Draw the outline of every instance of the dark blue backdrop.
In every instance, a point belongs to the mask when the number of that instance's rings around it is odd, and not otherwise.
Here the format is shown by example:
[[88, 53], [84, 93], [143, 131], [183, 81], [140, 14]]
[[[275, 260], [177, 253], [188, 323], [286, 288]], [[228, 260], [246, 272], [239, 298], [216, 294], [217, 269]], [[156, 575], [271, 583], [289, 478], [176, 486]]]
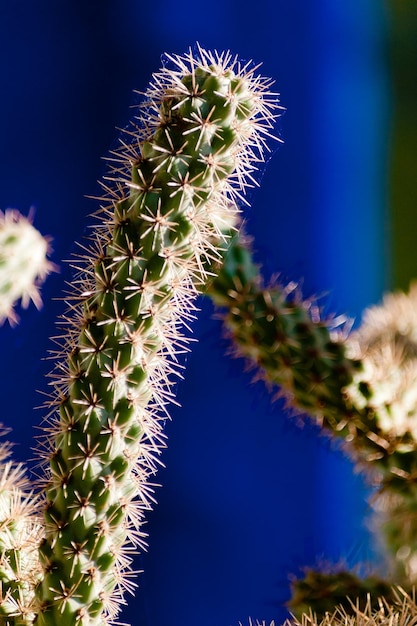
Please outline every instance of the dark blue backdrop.
[[[287, 112], [280, 123], [285, 143], [272, 158], [246, 217], [265, 273], [280, 271], [286, 279], [301, 279], [306, 294], [327, 292], [328, 310], [358, 316], [363, 307], [378, 300], [389, 279], [385, 176], [387, 149], [388, 95], [385, 56], [386, 17], [378, 0], [352, 2], [260, 0], [251, 6], [238, 0], [187, 1], [144, 3], [139, 0], [0, 0], [0, 208], [15, 207], [25, 212], [34, 204], [38, 229], [54, 238], [54, 261], [70, 258], [74, 239], [80, 239], [95, 204], [84, 196], [96, 193], [104, 156], [116, 135], [114, 127], [126, 123], [132, 88], [144, 89], [152, 71], [158, 70], [161, 52], [183, 52], [197, 40], [206, 48], [229, 49], [245, 58], [264, 62], [263, 73], [275, 78]], [[366, 491], [360, 477], [353, 475], [350, 463], [309, 425], [300, 430], [271, 399], [262, 383], [252, 384], [241, 363], [225, 356], [226, 345], [209, 303], [204, 303], [194, 332], [199, 341], [188, 360], [186, 379], [177, 389], [182, 408], [173, 410], [173, 421], [166, 426], [170, 444], [164, 456], [166, 467], [159, 475], [158, 506], [149, 517], [150, 551], [137, 559], [137, 567], [144, 569], [136, 599], [131, 599], [122, 618], [138, 626], [230, 626], [250, 616], [280, 621], [286, 616], [281, 604], [288, 598], [288, 576], [304, 566], [343, 559], [351, 565], [372, 557], [369, 535], [363, 527]], [[69, 270], [61, 265], [61, 273], [50, 277], [44, 291], [45, 307], [39, 314], [33, 307], [22, 315], [18, 329], [1, 328], [1, 362], [2, 422], [12, 427], [18, 460], [32, 456], [30, 449], [42, 413], [33, 410], [43, 399], [35, 390], [45, 391], [46, 353], [62, 303], [51, 300], [62, 292]]]

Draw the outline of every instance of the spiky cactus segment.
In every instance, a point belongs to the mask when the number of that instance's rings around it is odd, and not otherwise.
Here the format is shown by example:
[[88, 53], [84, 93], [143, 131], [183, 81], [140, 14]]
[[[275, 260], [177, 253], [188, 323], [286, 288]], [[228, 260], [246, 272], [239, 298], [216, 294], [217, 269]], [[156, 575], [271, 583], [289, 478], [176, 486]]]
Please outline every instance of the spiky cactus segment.
[[[392, 294], [385, 297], [383, 305], [366, 310], [360, 329], [351, 335], [335, 334], [330, 321], [321, 319], [318, 307], [294, 292], [294, 286], [282, 287], [276, 283], [266, 289], [246, 244], [236, 237], [228, 251], [222, 269], [208, 289], [215, 303], [225, 309], [224, 318], [225, 324], [233, 338], [237, 355], [244, 355], [268, 382], [278, 385], [290, 405], [314, 417], [324, 429], [348, 442], [348, 450], [361, 469], [370, 474], [380, 488], [380, 494], [374, 497], [375, 521], [386, 541], [384, 546], [391, 576], [410, 586], [417, 581], [417, 460], [417, 395], [417, 287], [413, 286], [408, 294]], [[309, 581], [300, 581], [296, 591], [299, 603], [301, 591], [305, 592], [306, 603], [313, 603], [314, 593]], [[367, 586], [375, 584], [372, 579], [353, 582], [366, 596]], [[315, 573], [319, 580], [317, 596], [323, 597], [321, 574]], [[332, 588], [327, 595], [331, 599], [335, 592]]]
[[376, 452], [386, 463], [390, 472], [385, 481], [395, 490], [403, 491], [416, 489], [417, 465], [416, 456], [417, 444], [417, 285], [413, 285], [408, 293], [399, 292], [385, 295], [382, 305], [371, 307], [365, 311], [360, 329], [349, 337], [350, 353], [364, 364], [362, 371], [357, 373], [353, 382], [347, 389], [348, 395], [359, 409], [371, 411], [374, 415], [375, 425], [373, 437], [380, 449]]
[[181, 329], [193, 315], [197, 287], [207, 279], [205, 266], [219, 255], [213, 241], [219, 241], [224, 225], [237, 210], [236, 201], [252, 181], [252, 175], [262, 157], [277, 105], [276, 98], [269, 93], [270, 82], [258, 76], [252, 65], [242, 65], [229, 54], [211, 54], [198, 47], [197, 54], [169, 57], [170, 65], [156, 74], [136, 117], [120, 140], [120, 148], [112, 155], [112, 168], [104, 183], [106, 194], [92, 244], [87, 246], [75, 285], [53, 384], [55, 391], [43, 455], [49, 467], [45, 514], [46, 537], [40, 551], [45, 576], [37, 591], [38, 607], [37, 626], [76, 625], [103, 625], [116, 618], [125, 591], [135, 587], [129, 572], [132, 546], [144, 546], [143, 515], [153, 502], [150, 478], [155, 472], [163, 439], [162, 424], [167, 414], [166, 404], [173, 398], [173, 375], [179, 372], [178, 355], [185, 350], [186, 340]]
[[415, 332], [417, 288], [412, 289], [409, 294], [387, 295], [383, 307], [373, 307], [365, 314], [363, 324], [357, 333], [340, 332], [332, 319], [322, 319], [319, 308], [314, 301], [304, 300], [294, 283], [284, 287], [276, 283], [265, 287], [246, 244], [236, 237], [229, 249], [222, 269], [209, 288], [209, 293], [216, 304], [225, 309], [225, 324], [233, 338], [237, 354], [247, 357], [267, 381], [279, 386], [289, 405], [314, 417], [323, 428], [348, 442], [352, 457], [381, 484], [382, 488], [412, 495], [416, 489], [417, 464], [416, 457], [417, 430], [415, 426], [417, 415], [417, 342]]
[[387, 490], [374, 497], [372, 502], [375, 513], [373, 520], [373, 529], [379, 538], [385, 549], [386, 559], [391, 561], [390, 565], [396, 581], [404, 586], [410, 587], [417, 584], [417, 492], [400, 493]]
[[360, 367], [359, 362], [347, 356], [344, 344], [344, 334], [337, 319], [323, 319], [318, 304], [313, 300], [304, 300], [297, 285], [293, 283], [285, 286], [275, 283], [267, 288], [264, 284], [258, 268], [254, 263], [248, 242], [237, 235], [232, 241], [218, 276], [210, 284], [208, 293], [216, 305], [224, 310], [224, 323], [233, 340], [236, 354], [247, 358], [252, 366], [257, 368], [258, 375], [281, 389], [276, 395], [283, 395], [291, 407], [315, 417], [325, 427], [347, 438], [351, 437], [350, 423], [351, 407], [347, 404], [343, 391]]
[[347, 614], [353, 614], [356, 608], [362, 611], [369, 605], [372, 610], [377, 610], [382, 597], [387, 602], [393, 602], [395, 598], [395, 593], [391, 584], [376, 576], [369, 576], [365, 578], [361, 578], [352, 572], [344, 570], [329, 572], [319, 572], [309, 568], [302, 579], [292, 581], [292, 598], [288, 603], [288, 607], [294, 615], [301, 619], [303, 613], [312, 613], [318, 618], [322, 619], [327, 614], [332, 614], [337, 607], [342, 608]]
[[30, 219], [23, 216], [16, 210], [8, 210], [0, 213], [0, 325], [7, 319], [12, 324], [17, 323], [17, 317], [13, 307], [20, 299], [22, 307], [26, 308], [31, 300], [39, 309], [42, 304], [39, 288], [46, 277], [55, 267], [47, 258], [50, 246], [49, 240], [41, 235], [33, 226]]
[[398, 626], [405, 626], [415, 624], [417, 616], [417, 607], [414, 596], [409, 596], [402, 588], [397, 588], [392, 591], [394, 597], [392, 601], [388, 602], [383, 598], [373, 598], [369, 597], [364, 608], [351, 603], [348, 611], [342, 606], [338, 606], [333, 610], [320, 617], [316, 616], [313, 611], [308, 611], [298, 618], [293, 617], [285, 622], [283, 626]]
[[7, 443], [0, 443], [0, 623], [6, 626], [26, 626], [33, 623], [34, 615], [34, 590], [41, 577], [41, 569], [37, 551], [42, 538], [42, 529], [40, 515], [40, 504], [38, 499], [31, 490], [29, 481], [21, 464], [15, 464], [9, 460], [10, 448]]
[[370, 435], [379, 447], [376, 453], [378, 464], [384, 468], [383, 493], [374, 500], [376, 528], [386, 540], [386, 549], [395, 557], [396, 577], [416, 584], [417, 577], [417, 397], [417, 285], [413, 284], [408, 293], [399, 292], [385, 295], [381, 305], [368, 308], [364, 313], [361, 326], [349, 339], [350, 352], [363, 363], [363, 370], [357, 373], [352, 384], [347, 389], [347, 393], [357, 407], [373, 411], [376, 427]]

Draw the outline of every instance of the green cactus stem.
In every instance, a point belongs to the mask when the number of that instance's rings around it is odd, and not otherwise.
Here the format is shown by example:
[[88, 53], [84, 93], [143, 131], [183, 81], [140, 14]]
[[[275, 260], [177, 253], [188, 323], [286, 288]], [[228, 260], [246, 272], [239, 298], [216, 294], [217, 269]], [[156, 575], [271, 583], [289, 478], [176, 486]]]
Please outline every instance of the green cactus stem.
[[130, 569], [132, 549], [144, 546], [143, 515], [153, 502], [151, 479], [158, 465], [160, 449], [164, 444], [162, 427], [173, 392], [174, 376], [180, 372], [179, 357], [187, 342], [182, 330], [194, 313], [196, 292], [207, 279], [204, 267], [220, 254], [213, 242], [220, 239], [223, 226], [233, 221], [239, 200], [264, 152], [277, 106], [277, 98], [270, 93], [270, 81], [260, 77], [251, 65], [242, 65], [228, 53], [214, 55], [198, 47], [196, 55], [169, 57], [169, 64], [154, 76], [137, 116], [120, 139], [120, 148], [111, 156], [111, 169], [104, 182], [105, 195], [93, 241], [84, 254], [67, 318], [57, 366], [53, 373], [54, 396], [42, 455], [50, 471], [45, 488], [45, 539], [39, 551], [45, 575], [36, 592], [38, 605], [37, 626], [55, 626], [60, 623], [83, 626], [104, 625], [116, 619], [125, 592], [135, 586]]
[[39, 309], [42, 304], [39, 287], [50, 272], [57, 269], [47, 258], [50, 248], [49, 240], [41, 235], [33, 226], [30, 218], [23, 217], [18, 211], [10, 209], [4, 212], [0, 212], [0, 326], [6, 319], [12, 324], [16, 324], [18, 319], [13, 306], [20, 300], [22, 307], [26, 308], [31, 300]]

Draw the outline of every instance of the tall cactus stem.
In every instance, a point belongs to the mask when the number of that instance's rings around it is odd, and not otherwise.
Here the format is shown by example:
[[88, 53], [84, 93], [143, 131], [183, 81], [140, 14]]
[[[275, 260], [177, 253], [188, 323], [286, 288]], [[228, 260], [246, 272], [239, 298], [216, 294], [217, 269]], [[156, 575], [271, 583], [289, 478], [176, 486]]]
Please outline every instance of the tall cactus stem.
[[125, 590], [132, 590], [131, 551], [144, 545], [143, 514], [154, 502], [150, 481], [158, 465], [168, 404], [173, 398], [175, 376], [180, 370], [179, 355], [188, 345], [183, 330], [193, 313], [197, 291], [207, 279], [207, 266], [221, 254], [217, 250], [225, 222], [231, 223], [247, 186], [252, 185], [254, 173], [264, 154], [278, 106], [276, 96], [270, 93], [271, 82], [257, 75], [257, 68], [239, 62], [228, 53], [212, 54], [197, 46], [196, 54], [168, 57], [168, 65], [155, 75], [135, 118], [122, 135], [119, 148], [110, 156], [110, 170], [103, 183], [105, 196], [91, 244], [87, 245], [74, 284], [74, 296], [70, 298], [58, 363], [52, 375], [54, 391], [49, 422], [42, 453], [49, 471], [45, 491], [45, 539], [39, 551], [45, 576], [37, 589], [38, 614], [36, 626], [55, 626], [60, 623], [87, 626], [108, 624], [117, 617]]

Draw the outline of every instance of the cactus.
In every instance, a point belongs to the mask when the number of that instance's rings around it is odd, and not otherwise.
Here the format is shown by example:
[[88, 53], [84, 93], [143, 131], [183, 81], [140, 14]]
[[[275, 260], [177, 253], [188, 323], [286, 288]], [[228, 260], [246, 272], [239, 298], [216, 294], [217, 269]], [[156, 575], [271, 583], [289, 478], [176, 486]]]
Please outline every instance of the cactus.
[[377, 511], [378, 531], [384, 537], [387, 549], [393, 554], [395, 565], [393, 573], [397, 579], [408, 585], [417, 583], [417, 543], [415, 538], [417, 502], [416, 469], [417, 433], [415, 423], [417, 415], [417, 400], [415, 389], [417, 373], [417, 333], [416, 320], [417, 286], [411, 285], [409, 292], [388, 294], [384, 297], [382, 305], [370, 307], [364, 314], [361, 326], [349, 339], [350, 351], [362, 361], [363, 367], [359, 382], [355, 380], [346, 390], [354, 402], [362, 402], [357, 393], [357, 384], [365, 385], [368, 390], [366, 403], [374, 413], [376, 422], [375, 434], [386, 451], [384, 457], [389, 468], [390, 475], [383, 479], [381, 493], [374, 500], [374, 507]]
[[361, 579], [349, 572], [339, 571], [328, 574], [308, 570], [305, 580], [293, 582], [293, 597], [288, 605], [300, 615], [308, 605], [319, 615], [323, 615], [343, 597], [366, 599], [372, 589], [375, 600], [382, 595], [389, 600], [392, 596], [391, 588], [394, 581], [410, 588], [417, 580], [417, 545], [415, 540], [417, 525], [416, 461], [417, 441], [415, 423], [417, 404], [415, 385], [417, 372], [416, 311], [417, 286], [412, 286], [409, 293], [388, 294], [382, 305], [368, 309], [358, 330], [349, 334], [345, 318], [323, 318], [318, 304], [314, 299], [304, 300], [296, 284], [283, 286], [277, 283], [265, 287], [245, 239], [235, 236], [218, 275], [211, 284], [208, 293], [216, 305], [222, 308], [224, 324], [232, 340], [236, 356], [244, 356], [253, 368], [286, 399], [289, 408], [313, 418], [327, 433], [344, 440], [346, 449], [356, 464], [379, 489], [372, 502], [375, 513], [374, 525], [382, 539], [386, 568], [385, 581], [379, 575]]
[[352, 611], [352, 603], [359, 609], [363, 611], [368, 604], [373, 611], [378, 609], [381, 598], [391, 603], [395, 603], [396, 595], [392, 585], [384, 580], [371, 575], [363, 579], [350, 572], [342, 570], [331, 572], [317, 572], [308, 568], [303, 579], [294, 581], [292, 587], [292, 597], [288, 604], [289, 608], [300, 620], [305, 613], [313, 612], [316, 617], [322, 619], [326, 614], [333, 613], [336, 606], [348, 613]]
[[[93, 233], [75, 264], [75, 274], [51, 375], [52, 394], [47, 403], [47, 425], [38, 449], [43, 475], [36, 498], [22, 467], [9, 461], [9, 446], [0, 447], [0, 622], [10, 626], [54, 626], [58, 623], [79, 626], [104, 626], [117, 620], [126, 591], [133, 592], [137, 582], [131, 568], [133, 550], [147, 545], [142, 520], [154, 501], [152, 478], [160, 463], [160, 452], [165, 443], [163, 424], [174, 396], [174, 384], [182, 369], [181, 354], [188, 349], [187, 326], [195, 315], [197, 293], [205, 290], [224, 311], [225, 324], [239, 354], [247, 358], [298, 413], [306, 412], [328, 432], [344, 440], [353, 458], [380, 486], [377, 504], [386, 508], [382, 525], [397, 581], [409, 585], [416, 579], [415, 510], [415, 371], [416, 349], [414, 311], [415, 289], [407, 296], [388, 297], [383, 308], [369, 311], [360, 330], [351, 334], [345, 317], [325, 318], [315, 299], [304, 300], [297, 285], [264, 284], [245, 242], [237, 237], [239, 207], [268, 146], [274, 119], [279, 113], [278, 98], [270, 92], [271, 81], [258, 76], [257, 68], [227, 54], [210, 53], [198, 46], [183, 56], [167, 56], [164, 67], [155, 75], [136, 114], [108, 159], [109, 167], [102, 183], [103, 197]], [[311, 571], [295, 587], [294, 607], [312, 608], [328, 625], [415, 618], [415, 607], [407, 595], [400, 613], [398, 598], [389, 581], [371, 577], [362, 581], [349, 573], [321, 574]], [[16, 323], [15, 301], [40, 306], [39, 284], [54, 267], [47, 259], [48, 241], [35, 232], [29, 221], [10, 210], [0, 217], [0, 317]], [[250, 626], [264, 626], [266, 622], [249, 620]], [[337, 613], [331, 613], [335, 602], [341, 603]]]
[[6, 319], [12, 324], [17, 324], [17, 317], [13, 306], [20, 300], [22, 307], [26, 308], [31, 300], [39, 309], [42, 303], [39, 291], [40, 286], [50, 272], [56, 270], [56, 266], [47, 259], [50, 248], [49, 239], [41, 236], [39, 232], [33, 227], [30, 217], [26, 218], [17, 211], [10, 209], [0, 213], [0, 326]]
[[389, 624], [410, 624], [414, 623], [417, 615], [417, 607], [414, 596], [410, 596], [403, 589], [399, 588], [394, 590], [394, 596], [392, 602], [388, 603], [382, 598], [377, 599], [374, 604], [369, 596], [365, 606], [360, 606], [352, 602], [347, 611], [342, 605], [320, 617], [318, 617], [311, 611], [305, 613], [299, 618], [294, 617], [286, 621], [284, 626], [385, 626]]
[[340, 318], [323, 318], [318, 304], [314, 299], [304, 300], [300, 291], [294, 283], [284, 286], [275, 283], [269, 287], [264, 286], [247, 246], [236, 237], [231, 245], [219, 274], [211, 283], [208, 292], [215, 304], [224, 309], [224, 324], [233, 340], [237, 355], [246, 357], [267, 381], [280, 387], [290, 406], [311, 416], [326, 430], [346, 441], [354, 459], [364, 468], [378, 476], [381, 490], [414, 494], [416, 441], [414, 419], [417, 404], [413, 387], [416, 379], [415, 306], [417, 291], [415, 287], [408, 294], [393, 294], [387, 297], [383, 306], [369, 309], [359, 330], [351, 334], [341, 324]]
[[48, 404], [48, 425], [40, 450], [45, 476], [42, 487], [45, 502], [43, 516], [44, 537], [38, 551], [43, 573], [35, 589], [35, 621], [38, 626], [107, 624], [116, 618], [125, 592], [135, 587], [130, 570], [131, 550], [144, 544], [143, 516], [154, 500], [149, 480], [156, 470], [164, 437], [161, 425], [167, 414], [166, 406], [172, 399], [175, 376], [180, 371], [179, 356], [188, 343], [182, 329], [194, 314], [196, 293], [207, 280], [207, 273], [224, 246], [223, 230], [234, 222], [239, 203], [265, 151], [277, 104], [276, 97], [269, 93], [270, 81], [259, 77], [251, 64], [241, 64], [228, 53], [213, 55], [198, 47], [196, 54], [168, 57], [167, 65], [155, 75], [135, 118], [120, 138], [119, 148], [111, 154], [109, 170], [103, 182], [104, 196], [94, 232], [79, 262], [72, 295], [68, 298], [69, 307], [52, 376], [53, 393]]
[[322, 319], [319, 306], [314, 300], [304, 300], [295, 282], [285, 286], [276, 283], [266, 288], [253, 260], [248, 244], [244, 238], [235, 236], [233, 240], [218, 275], [209, 286], [208, 293], [216, 305], [224, 311], [223, 319], [226, 330], [231, 337], [236, 355], [245, 357], [263, 378], [279, 388], [278, 393], [287, 398], [287, 404], [298, 411], [302, 410], [315, 418], [324, 427], [348, 438], [352, 423], [347, 419], [352, 411], [343, 393], [343, 389], [353, 381], [354, 374], [362, 367], [360, 361], [348, 357], [344, 341], [345, 334], [338, 319]]

